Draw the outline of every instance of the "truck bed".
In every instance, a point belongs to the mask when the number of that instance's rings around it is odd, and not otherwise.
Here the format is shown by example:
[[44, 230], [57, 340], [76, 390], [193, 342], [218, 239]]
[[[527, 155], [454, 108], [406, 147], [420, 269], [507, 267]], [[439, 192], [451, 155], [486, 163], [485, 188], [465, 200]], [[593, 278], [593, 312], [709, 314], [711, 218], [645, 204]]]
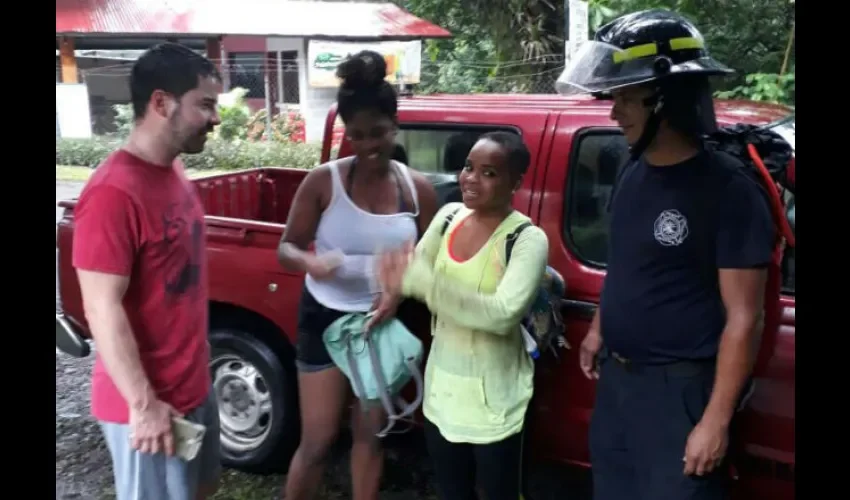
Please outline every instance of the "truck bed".
[[295, 192], [302, 179], [306, 176], [307, 170], [283, 168], [259, 168], [250, 170], [223, 174], [196, 179], [194, 183], [201, 198], [207, 216], [219, 217], [275, 224], [284, 224], [288, 215]]
[[[203, 205], [206, 216], [207, 237], [210, 265], [220, 270], [212, 278], [211, 286], [214, 292], [229, 288], [218, 281], [227, 281], [232, 274], [225, 271], [238, 267], [242, 269], [230, 272], [247, 272], [246, 266], [261, 271], [260, 275], [268, 273], [292, 274], [281, 269], [276, 259], [276, 249], [291, 207], [291, 202], [299, 184], [307, 174], [307, 170], [284, 168], [259, 168], [211, 176], [193, 180]], [[74, 226], [73, 212], [77, 199], [59, 201], [59, 206], [64, 212], [57, 229], [59, 288], [64, 319], [83, 337], [89, 337], [84, 315], [78, 280], [72, 264], [71, 252]], [[241, 262], [232, 260], [232, 253], [217, 251], [238, 246], [245, 260]], [[81, 346], [79, 355], [88, 355], [88, 346]], [[292, 276], [287, 281], [300, 278]]]

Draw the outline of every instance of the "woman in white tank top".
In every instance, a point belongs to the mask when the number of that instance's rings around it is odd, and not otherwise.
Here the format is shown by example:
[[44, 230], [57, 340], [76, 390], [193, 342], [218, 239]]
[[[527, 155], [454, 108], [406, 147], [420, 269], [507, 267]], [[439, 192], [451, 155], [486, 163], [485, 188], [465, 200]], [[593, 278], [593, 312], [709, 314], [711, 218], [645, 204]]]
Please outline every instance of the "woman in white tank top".
[[[425, 177], [393, 159], [397, 126], [397, 98], [394, 88], [385, 81], [387, 66], [381, 54], [364, 50], [338, 65], [337, 75], [342, 80], [338, 94], [338, 111], [345, 125], [346, 135], [355, 155], [317, 167], [306, 176], [296, 192], [278, 252], [280, 263], [288, 269], [307, 273], [299, 310], [296, 364], [298, 368], [302, 433], [300, 445], [289, 468], [284, 496], [289, 500], [312, 499], [322, 477], [325, 458], [336, 437], [342, 415], [351, 395], [347, 378], [333, 363], [323, 343], [322, 334], [331, 323], [346, 313], [376, 310], [376, 321], [393, 317], [398, 303], [381, 296], [373, 269], [374, 258], [383, 249], [395, 248], [418, 238], [428, 226], [436, 210], [436, 192]], [[377, 500], [383, 460], [381, 444], [375, 435], [383, 425], [385, 416], [382, 408], [371, 408], [365, 413], [356, 409], [353, 413], [352, 483], [354, 500]], [[315, 253], [305, 251], [315, 241]]]

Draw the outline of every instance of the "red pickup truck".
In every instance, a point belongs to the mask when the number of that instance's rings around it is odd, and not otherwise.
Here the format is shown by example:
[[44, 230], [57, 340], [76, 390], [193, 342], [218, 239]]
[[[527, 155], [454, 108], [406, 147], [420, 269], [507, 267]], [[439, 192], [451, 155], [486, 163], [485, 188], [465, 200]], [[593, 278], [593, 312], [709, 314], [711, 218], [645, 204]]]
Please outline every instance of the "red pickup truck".
[[[497, 129], [519, 133], [532, 152], [532, 165], [515, 199], [515, 208], [529, 215], [547, 233], [550, 243], [550, 262], [566, 279], [569, 297], [564, 302], [567, 338], [574, 349], [563, 352], [559, 360], [543, 359], [536, 376], [536, 394], [530, 414], [530, 430], [533, 454], [537, 459], [589, 466], [587, 437], [595, 386], [579, 370], [577, 347], [585, 335], [598, 301], [604, 275], [608, 234], [601, 216], [618, 167], [627, 155], [627, 143], [609, 116], [611, 102], [582, 97], [568, 99], [549, 95], [482, 95], [405, 96], [400, 102], [398, 143], [405, 147], [410, 165], [432, 178], [442, 202], [459, 199], [455, 178], [476, 135]], [[213, 349], [211, 367], [220, 405], [224, 462], [232, 467], [254, 471], [285, 467], [298, 441], [298, 403], [293, 351], [298, 303], [303, 276], [283, 269], [277, 262], [276, 250], [294, 193], [306, 171], [286, 168], [261, 168], [204, 178], [194, 181], [206, 209], [211, 304], [210, 338]], [[794, 253], [788, 249], [783, 266], [782, 325], [767, 369], [756, 381], [754, 393], [742, 413], [733, 453], [738, 498], [793, 499], [795, 480], [795, 330]], [[65, 211], [58, 228], [61, 311], [57, 313], [57, 346], [76, 356], [88, 356], [87, 331], [78, 284], [71, 262], [75, 200], [60, 201]], [[721, 124], [744, 123], [771, 125], [794, 146], [794, 111], [780, 106], [738, 101], [717, 101], [717, 114]], [[428, 345], [428, 311], [416, 302], [405, 305], [400, 315]], [[332, 107], [327, 118], [322, 162], [331, 159], [336, 112]], [[349, 145], [343, 141], [338, 155], [349, 155]]]

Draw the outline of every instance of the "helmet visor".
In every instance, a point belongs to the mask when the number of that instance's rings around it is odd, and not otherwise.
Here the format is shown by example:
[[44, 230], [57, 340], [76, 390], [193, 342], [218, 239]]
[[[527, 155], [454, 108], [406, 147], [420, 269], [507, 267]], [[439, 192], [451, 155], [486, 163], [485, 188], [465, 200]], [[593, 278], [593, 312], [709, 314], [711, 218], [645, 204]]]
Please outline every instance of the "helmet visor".
[[598, 41], [589, 41], [583, 43], [580, 49], [576, 52], [555, 84], [558, 93], [564, 95], [601, 92], [607, 92], [621, 87], [638, 84], [653, 80], [657, 76], [653, 68], [654, 58], [639, 54], [632, 50], [627, 51], [610, 44]]

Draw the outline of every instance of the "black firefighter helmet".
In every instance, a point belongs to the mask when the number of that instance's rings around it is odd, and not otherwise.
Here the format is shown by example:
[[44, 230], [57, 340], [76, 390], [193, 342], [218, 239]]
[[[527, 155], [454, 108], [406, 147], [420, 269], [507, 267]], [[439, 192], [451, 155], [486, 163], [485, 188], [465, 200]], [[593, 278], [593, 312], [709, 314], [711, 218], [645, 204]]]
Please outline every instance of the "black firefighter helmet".
[[711, 57], [705, 47], [703, 36], [692, 23], [681, 15], [662, 9], [652, 9], [624, 15], [599, 28], [592, 41], [584, 42], [556, 83], [559, 94], [609, 92], [618, 88], [650, 82], [680, 75], [696, 75], [707, 76], [729, 74], [734, 71]]
[[654, 108], [642, 138], [632, 148], [633, 156], [641, 153], [651, 141], [662, 118], [666, 118], [671, 125], [691, 135], [704, 135], [716, 131], [716, 121], [708, 77], [735, 73], [730, 68], [712, 58], [707, 51], [702, 34], [689, 20], [678, 14], [662, 9], [652, 9], [624, 15], [599, 28], [592, 41], [585, 42], [573, 57], [556, 83], [557, 92], [563, 95], [588, 93], [593, 94], [607, 94], [614, 90], [635, 85], [648, 85], [656, 90], [645, 104]]

